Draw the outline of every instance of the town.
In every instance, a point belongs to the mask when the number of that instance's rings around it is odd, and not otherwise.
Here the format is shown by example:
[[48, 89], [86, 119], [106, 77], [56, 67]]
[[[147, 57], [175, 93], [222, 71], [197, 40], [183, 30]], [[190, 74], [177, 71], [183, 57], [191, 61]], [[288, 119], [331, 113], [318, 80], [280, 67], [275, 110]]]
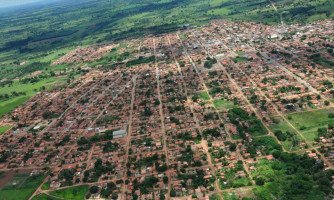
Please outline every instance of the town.
[[[286, 25], [272, 26], [251, 22], [239, 22], [216, 20], [201, 28], [185, 26], [181, 31], [155, 36], [148, 36], [99, 47], [80, 48], [61, 57], [53, 63], [73, 63], [81, 66], [88, 72], [61, 90], [42, 91], [3, 119], [0, 124], [13, 127], [0, 137], [0, 170], [6, 172], [15, 171], [28, 171], [34, 174], [46, 174], [41, 185], [30, 199], [36, 199], [53, 191], [79, 186], [89, 186], [89, 192], [84, 195], [86, 199], [108, 198], [115, 199], [211, 199], [215, 195], [221, 196], [232, 194], [240, 198], [254, 196], [254, 187], [271, 181], [260, 174], [265, 163], [277, 160], [284, 152], [307, 156], [303, 159], [311, 159], [323, 164], [323, 170], [334, 170], [334, 70], [334, 20], [319, 21], [308, 25]], [[114, 51], [124, 55], [125, 59], [103, 66], [87, 67], [86, 62], [102, 59], [104, 55]], [[334, 176], [330, 175], [331, 183], [328, 187], [332, 187]]]

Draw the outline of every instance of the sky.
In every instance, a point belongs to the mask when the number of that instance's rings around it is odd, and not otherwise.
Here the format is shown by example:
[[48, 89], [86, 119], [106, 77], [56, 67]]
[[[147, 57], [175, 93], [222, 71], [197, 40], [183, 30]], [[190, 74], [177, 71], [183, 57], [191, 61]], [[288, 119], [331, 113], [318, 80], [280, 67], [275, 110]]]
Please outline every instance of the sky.
[[22, 5], [32, 3], [43, 1], [47, 1], [45, 0], [0, 0], [0, 8], [10, 7]]

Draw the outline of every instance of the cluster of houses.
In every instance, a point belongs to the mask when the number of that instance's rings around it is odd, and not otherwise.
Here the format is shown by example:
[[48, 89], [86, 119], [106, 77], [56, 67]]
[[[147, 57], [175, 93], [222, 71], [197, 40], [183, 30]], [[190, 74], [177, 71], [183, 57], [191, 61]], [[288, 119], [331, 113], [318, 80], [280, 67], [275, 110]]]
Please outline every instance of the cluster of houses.
[[[257, 137], [249, 121], [240, 119], [239, 125], [233, 121], [231, 112], [243, 112], [262, 125], [255, 128], [268, 127], [274, 123], [273, 116], [282, 116], [290, 112], [303, 111], [330, 107], [332, 103], [334, 74], [332, 70], [321, 65], [334, 60], [333, 53], [333, 31], [329, 30], [334, 24], [330, 19], [307, 26], [297, 25], [275, 27], [254, 23], [221, 21], [217, 20], [199, 30], [187, 29], [180, 32], [127, 41], [126, 44], [74, 50], [56, 62], [84, 62], [100, 58], [113, 48], [121, 48], [120, 52], [132, 52], [131, 57], [138, 63], [131, 67], [122, 65], [110, 70], [93, 69], [61, 91], [42, 91], [3, 120], [12, 125], [13, 129], [1, 136], [0, 145], [1, 158], [0, 169], [32, 168], [50, 170], [51, 190], [70, 185], [81, 184], [98, 185], [102, 191], [110, 183], [115, 183], [116, 187], [111, 190], [120, 199], [157, 199], [191, 197], [195, 199], [208, 199], [211, 194], [231, 188], [253, 185], [252, 172], [258, 159], [275, 159], [266, 150], [266, 143], [258, 143], [250, 148]], [[323, 145], [321, 152], [332, 162], [334, 157], [331, 138], [320, 138], [319, 142]], [[278, 141], [271, 131], [264, 128], [268, 138]], [[322, 158], [316, 152], [308, 152], [309, 156], [318, 159]], [[100, 194], [94, 194], [92, 198], [104, 197]], [[145, 58], [154, 57], [153, 61]]]
[[113, 44], [111, 45], [107, 45], [92, 47], [80, 47], [74, 50], [73, 50], [66, 54], [61, 57], [51, 64], [55, 65], [64, 64], [68, 64], [82, 62], [89, 62], [97, 60], [102, 58], [102, 57], [113, 49], [117, 47], [118, 46]]

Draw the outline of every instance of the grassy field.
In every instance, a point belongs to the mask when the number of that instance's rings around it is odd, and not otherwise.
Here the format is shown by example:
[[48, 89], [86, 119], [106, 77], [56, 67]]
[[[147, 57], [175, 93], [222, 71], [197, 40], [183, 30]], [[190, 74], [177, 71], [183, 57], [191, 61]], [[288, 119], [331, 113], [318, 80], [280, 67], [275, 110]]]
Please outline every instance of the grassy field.
[[210, 96], [209, 95], [206, 91], [201, 91], [203, 92], [200, 92], [196, 94], [191, 98], [195, 101], [199, 99], [203, 101], [207, 101], [210, 100]]
[[11, 129], [11, 126], [7, 125], [3, 126], [0, 126], [0, 135], [4, 133], [10, 129]]
[[42, 190], [46, 190], [50, 189], [50, 185], [51, 183], [49, 179], [48, 181], [43, 184], [41, 188]]
[[42, 194], [34, 197], [33, 200], [55, 200], [59, 199], [74, 200], [81, 200], [85, 199], [85, 196], [88, 191], [89, 186], [75, 186], [77, 187], [73, 187], [65, 189], [49, 192], [49, 195], [45, 194]]
[[334, 109], [322, 109], [324, 110], [319, 110], [303, 112], [289, 114], [287, 117], [290, 122], [298, 129], [300, 130], [300, 131], [309, 142], [313, 142], [314, 140], [317, 136], [317, 132], [318, 128], [326, 127], [329, 124], [334, 124], [334, 119], [327, 116], [331, 113], [334, 113]]
[[200, 99], [204, 100], [205, 101], [210, 100], [210, 98], [209, 94], [205, 91], [202, 92], [198, 94]]
[[88, 191], [88, 186], [76, 186], [78, 187], [67, 188], [69, 189], [58, 190], [50, 192], [50, 195], [53, 196], [64, 199], [79, 200], [80, 200], [84, 199], [86, 194]]
[[35, 83], [23, 83], [17, 80], [13, 82], [14, 83], [10, 86], [1, 87], [0, 90], [0, 95], [5, 94], [11, 95], [13, 92], [17, 92], [17, 93], [21, 92], [25, 93], [24, 95], [14, 96], [10, 96], [10, 98], [2, 101], [0, 101], [0, 118], [4, 115], [10, 112], [27, 101], [27, 100], [33, 96], [43, 88], [47, 90], [52, 88], [53, 87], [57, 84], [61, 84], [66, 80], [63, 78], [52, 77], [50, 78], [43, 79]]
[[24, 97], [15, 98], [8, 101], [2, 102], [0, 104], [0, 117], [1, 117], [8, 113], [12, 111], [20, 105], [26, 102], [30, 97], [28, 96], [22, 96]]
[[0, 200], [25, 200], [29, 198], [38, 187], [41, 183], [44, 178], [44, 175], [41, 175], [32, 177], [28, 174], [16, 174], [9, 183], [6, 184], [6, 186], [0, 189]]
[[43, 79], [35, 83], [22, 83], [19, 81], [18, 80], [14, 81], [13, 85], [4, 87], [1, 88], [0, 93], [1, 94], [9, 94], [13, 92], [25, 92], [27, 96], [30, 96], [34, 94], [41, 89], [42, 86], [46, 87], [46, 89], [50, 89], [53, 85], [59, 81], [59, 78], [50, 77], [50, 78]]
[[59, 198], [55, 198], [46, 194], [41, 194], [39, 195], [38, 195], [32, 198], [34, 199], [31, 200], [56, 200]]
[[224, 200], [238, 200], [239, 199], [237, 195], [234, 193], [230, 193], [224, 192], [223, 195]]
[[[296, 136], [296, 137], [299, 141], [303, 141], [303, 140], [300, 136], [287, 122], [282, 119], [284, 118], [279, 117], [275, 117], [275, 121], [278, 122], [273, 124], [269, 127], [273, 132], [280, 131], [285, 132], [289, 132]], [[283, 141], [281, 141], [284, 148], [285, 149], [289, 151], [295, 150], [299, 150], [300, 149], [300, 145], [293, 145], [292, 138], [288, 138], [287, 140]]]
[[232, 101], [230, 101], [223, 99], [215, 99], [213, 102], [215, 107], [217, 108], [215, 109], [228, 109], [226, 110], [237, 107]]

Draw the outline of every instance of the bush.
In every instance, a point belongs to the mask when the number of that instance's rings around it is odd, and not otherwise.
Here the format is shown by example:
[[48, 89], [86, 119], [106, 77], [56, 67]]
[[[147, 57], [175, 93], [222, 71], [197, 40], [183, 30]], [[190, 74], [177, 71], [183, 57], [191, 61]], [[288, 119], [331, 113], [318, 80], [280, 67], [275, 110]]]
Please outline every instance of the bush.
[[91, 186], [89, 190], [91, 194], [95, 194], [99, 191], [99, 187], [97, 186], [92, 186], [92, 188]]
[[282, 132], [282, 131], [279, 130], [274, 132], [275, 136], [279, 139], [278, 140], [282, 141], [286, 141], [287, 137], [287, 134]]
[[235, 151], [237, 146], [235, 143], [231, 143], [229, 147], [230, 152], [231, 151]]
[[212, 68], [214, 64], [218, 63], [216, 62], [218, 61], [214, 58], [212, 58], [208, 57], [204, 64], [204, 67], [208, 69]]

